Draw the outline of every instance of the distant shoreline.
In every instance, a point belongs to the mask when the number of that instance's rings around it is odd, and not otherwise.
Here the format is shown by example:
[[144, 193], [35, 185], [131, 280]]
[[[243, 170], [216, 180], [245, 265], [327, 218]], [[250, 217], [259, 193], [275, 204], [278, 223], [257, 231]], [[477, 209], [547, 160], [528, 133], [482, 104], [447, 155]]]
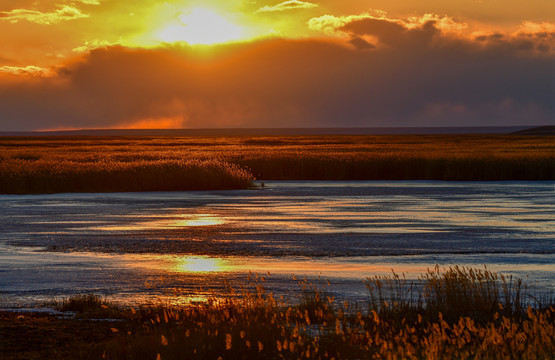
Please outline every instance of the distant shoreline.
[[483, 127], [374, 127], [340, 128], [240, 128], [186, 129], [93, 129], [71, 130], [35, 131], [0, 131], [0, 137], [32, 137], [61, 136], [288, 136], [299, 135], [303, 136], [318, 135], [425, 135], [468, 134], [509, 134], [522, 132], [525, 136], [527, 132], [533, 132], [536, 136], [535, 129], [542, 129], [544, 135], [555, 135], [555, 126], [485, 126]]

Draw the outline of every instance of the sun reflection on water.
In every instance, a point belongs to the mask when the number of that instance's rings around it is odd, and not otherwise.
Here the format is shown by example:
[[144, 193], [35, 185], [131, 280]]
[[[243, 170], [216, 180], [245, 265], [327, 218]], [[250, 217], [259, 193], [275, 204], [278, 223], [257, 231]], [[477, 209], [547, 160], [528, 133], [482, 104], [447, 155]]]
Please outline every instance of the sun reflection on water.
[[219, 272], [223, 272], [228, 270], [225, 262], [223, 259], [204, 256], [200, 256], [196, 257], [184, 257], [179, 259], [174, 267], [174, 270], [179, 272], [186, 273], [196, 273]]
[[89, 230], [112, 231], [140, 231], [149, 230], [172, 229], [186, 227], [200, 227], [220, 225], [226, 222], [224, 219], [218, 216], [210, 214], [184, 214], [182, 215], [173, 216], [170, 218], [166, 217], [166, 216], [160, 219], [147, 221], [124, 224], [96, 226], [97, 227], [88, 228]]
[[182, 220], [178, 220], [174, 221], [167, 226], [171, 227], [188, 227], [207, 226], [220, 225], [226, 222], [221, 218], [216, 216], [201, 214], [203, 215], [189, 216]]

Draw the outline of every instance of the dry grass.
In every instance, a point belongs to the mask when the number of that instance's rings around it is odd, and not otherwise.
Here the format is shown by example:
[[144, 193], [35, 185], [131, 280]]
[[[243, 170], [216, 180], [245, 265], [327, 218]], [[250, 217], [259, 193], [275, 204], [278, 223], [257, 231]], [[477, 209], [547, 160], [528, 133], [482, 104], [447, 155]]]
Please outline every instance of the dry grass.
[[75, 313], [77, 318], [82, 319], [118, 319], [125, 318], [125, 312], [115, 307], [106, 300], [97, 295], [92, 293], [86, 294], [77, 294], [67, 298], [63, 298], [62, 300], [53, 302], [52, 306], [57, 310], [63, 312], [70, 312]]
[[108, 159], [102, 159], [94, 162], [82, 161], [78, 159], [47, 159], [42, 158], [35, 160], [11, 159], [0, 162], [0, 192], [11, 194], [77, 192], [113, 192], [136, 191], [168, 191], [191, 190], [238, 189], [247, 188], [252, 185], [252, 177], [249, 172], [227, 162], [216, 160], [159, 160], [119, 161]]
[[[299, 280], [302, 297], [295, 306], [277, 299], [258, 283], [242, 289], [237, 295], [231, 288], [229, 300], [215, 301], [183, 308], [144, 308], [136, 311], [135, 318], [143, 327], [138, 333], [120, 337], [105, 348], [107, 358], [122, 359], [160, 358], [165, 359], [341, 359], [378, 359], [503, 358], [536, 359], [551, 358], [555, 355], [554, 330], [555, 310], [552, 299], [547, 303], [530, 307], [521, 288], [513, 286], [514, 282], [487, 270], [454, 267], [444, 270], [437, 268], [423, 275], [417, 293], [420, 300], [399, 305], [395, 299], [401, 294], [407, 294], [409, 283], [403, 283], [398, 276], [368, 279], [370, 298], [381, 298], [379, 306], [373, 301], [367, 309], [359, 309], [348, 303], [339, 304], [320, 287], [304, 280]], [[382, 290], [380, 296], [376, 292], [378, 283], [391, 280], [395, 284], [392, 293]], [[457, 306], [470, 299], [463, 309]]]
[[94, 137], [66, 138], [62, 137], [42, 138], [0, 138], [0, 193], [41, 193], [56, 192], [173, 190], [242, 188], [250, 186], [252, 176], [263, 180], [532, 180], [555, 180], [555, 142], [553, 137], [526, 136], [466, 135], [429, 136], [319, 136], [257, 137]]
[[[371, 301], [367, 308], [359, 308], [347, 302], [340, 304], [326, 295], [325, 290], [304, 280], [299, 280], [302, 296], [294, 305], [276, 298], [262, 286], [263, 278], [236, 291], [229, 287], [228, 298], [178, 307], [166, 306], [152, 306], [137, 308], [116, 309], [127, 321], [112, 324], [105, 340], [89, 345], [87, 352], [82, 349], [68, 350], [59, 358], [156, 359], [388, 359], [546, 359], [555, 357], [555, 309], [552, 296], [547, 302], [531, 307], [523, 288], [513, 286], [513, 280], [505, 279], [487, 270], [454, 267], [441, 271], [437, 268], [421, 276], [416, 288], [399, 276], [368, 279], [367, 284]], [[75, 298], [75, 304], [81, 302], [90, 305], [91, 299], [86, 296]], [[105, 307], [104, 303], [94, 299], [98, 307]], [[465, 300], [469, 303], [459, 308]]]

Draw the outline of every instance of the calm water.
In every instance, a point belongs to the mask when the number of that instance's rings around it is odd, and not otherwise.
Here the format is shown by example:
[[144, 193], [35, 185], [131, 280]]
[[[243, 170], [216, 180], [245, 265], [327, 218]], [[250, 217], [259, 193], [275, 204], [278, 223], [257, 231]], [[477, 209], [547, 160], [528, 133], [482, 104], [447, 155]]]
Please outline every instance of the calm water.
[[[487, 266], [494, 271], [523, 278], [542, 291], [555, 289], [555, 182], [511, 182], [487, 183], [410, 182], [267, 182], [262, 190], [195, 192], [38, 195], [22, 196], [0, 196], [0, 307], [26, 306], [79, 292], [96, 292], [117, 301], [145, 302], [158, 300], [178, 302], [204, 299], [211, 294], [220, 292], [225, 279], [236, 285], [243, 284], [248, 272], [268, 274], [266, 285], [278, 294], [294, 294], [299, 288], [291, 274], [313, 278], [319, 276], [330, 279], [335, 297], [363, 301], [366, 295], [362, 280], [369, 276], [387, 274], [392, 269], [413, 279], [433, 265]], [[181, 296], [165, 294], [176, 288], [184, 289]]]

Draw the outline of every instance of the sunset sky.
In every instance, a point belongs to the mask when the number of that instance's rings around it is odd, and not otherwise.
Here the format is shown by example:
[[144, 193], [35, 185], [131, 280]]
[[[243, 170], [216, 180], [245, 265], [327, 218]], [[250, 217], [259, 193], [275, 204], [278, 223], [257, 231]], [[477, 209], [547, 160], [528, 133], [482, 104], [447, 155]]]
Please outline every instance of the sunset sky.
[[452, 0], [391, 1], [379, 0], [264, 1], [254, 0], [157, 1], [135, 0], [0, 0], [0, 131], [61, 129], [138, 128], [286, 127], [344, 127], [554, 125], [555, 3], [551, 0]]

